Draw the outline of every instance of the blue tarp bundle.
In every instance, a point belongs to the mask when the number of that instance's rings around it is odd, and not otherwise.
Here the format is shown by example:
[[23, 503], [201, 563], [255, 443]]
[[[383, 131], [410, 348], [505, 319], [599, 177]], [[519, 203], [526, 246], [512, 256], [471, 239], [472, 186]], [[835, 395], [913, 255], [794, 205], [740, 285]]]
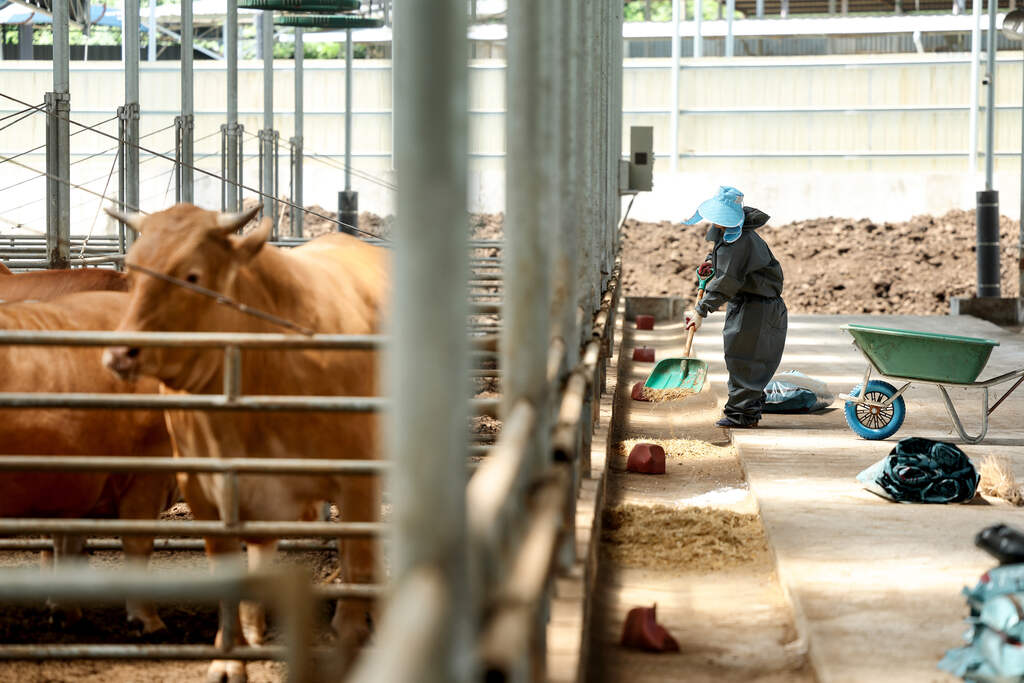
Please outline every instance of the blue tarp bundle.
[[775, 376], [765, 389], [766, 398], [763, 413], [801, 413], [814, 412], [826, 408], [834, 402], [835, 396], [826, 383], [812, 378], [798, 371], [788, 371]]
[[972, 613], [968, 620], [971, 626], [964, 638], [968, 645], [948, 651], [939, 664], [940, 668], [974, 683], [1024, 683], [1024, 591], [1024, 565], [1008, 565], [993, 569], [982, 576], [976, 587], [963, 589]]
[[892, 501], [910, 503], [956, 503], [969, 501], [974, 497], [980, 477], [965, 453], [953, 444], [916, 437], [901, 439], [889, 455], [857, 475], [857, 479], [870, 491]]

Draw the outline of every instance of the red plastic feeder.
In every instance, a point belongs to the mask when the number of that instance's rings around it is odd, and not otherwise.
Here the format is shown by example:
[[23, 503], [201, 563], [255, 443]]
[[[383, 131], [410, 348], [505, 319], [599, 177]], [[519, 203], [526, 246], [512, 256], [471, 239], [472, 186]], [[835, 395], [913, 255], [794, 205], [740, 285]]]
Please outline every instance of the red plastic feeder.
[[636, 329], [643, 330], [653, 330], [655, 319], [653, 315], [637, 315], [635, 320], [636, 324]]
[[634, 348], [632, 357], [633, 361], [644, 362], [648, 362], [652, 363], [655, 362], [655, 350], [650, 347], [637, 347]]
[[666, 629], [656, 623], [656, 604], [650, 608], [640, 607], [631, 609], [627, 615], [624, 626], [621, 641], [621, 646], [652, 652], [679, 652], [679, 646], [676, 640], [668, 633]]
[[666, 468], [666, 457], [664, 449], [657, 444], [641, 443], [634, 446], [627, 459], [627, 471], [648, 474], [665, 474]]
[[648, 401], [650, 400], [643, 395], [644, 382], [641, 381], [634, 384], [631, 390], [631, 396], [632, 400], [641, 401]]

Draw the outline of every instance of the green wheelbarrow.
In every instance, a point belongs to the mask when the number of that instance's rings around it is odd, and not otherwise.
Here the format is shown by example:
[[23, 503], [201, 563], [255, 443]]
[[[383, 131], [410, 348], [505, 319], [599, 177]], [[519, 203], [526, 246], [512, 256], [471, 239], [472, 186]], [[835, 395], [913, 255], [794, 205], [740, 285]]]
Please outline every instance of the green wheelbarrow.
[[[854, 338], [854, 344], [869, 362], [862, 383], [846, 394], [840, 394], [839, 398], [845, 402], [845, 417], [850, 428], [858, 435], [866, 439], [876, 440], [888, 438], [899, 430], [906, 416], [906, 406], [903, 395], [913, 383], [930, 384], [937, 387], [956, 431], [965, 442], [972, 444], [980, 442], [987, 435], [990, 414], [1024, 381], [1024, 368], [982, 381], [976, 381], [987, 363], [993, 349], [999, 342], [986, 339], [849, 324], [841, 327]], [[971, 436], [967, 433], [946, 388], [974, 388], [982, 390], [982, 425], [980, 433]], [[1014, 380], [1018, 380], [990, 407], [990, 388]], [[898, 389], [891, 383], [870, 377], [873, 371], [879, 375], [904, 382]]]
[[[700, 391], [705, 382], [708, 370], [707, 363], [699, 359], [689, 357], [696, 329], [688, 329], [683, 358], [669, 358], [659, 361], [651, 372], [644, 384], [645, 388], [660, 390], [677, 389], [681, 388], [691, 390], [695, 393]], [[697, 285], [698, 289], [696, 301], [700, 300], [706, 288], [706, 284], [714, 275], [714, 269], [706, 263], [697, 269]]]

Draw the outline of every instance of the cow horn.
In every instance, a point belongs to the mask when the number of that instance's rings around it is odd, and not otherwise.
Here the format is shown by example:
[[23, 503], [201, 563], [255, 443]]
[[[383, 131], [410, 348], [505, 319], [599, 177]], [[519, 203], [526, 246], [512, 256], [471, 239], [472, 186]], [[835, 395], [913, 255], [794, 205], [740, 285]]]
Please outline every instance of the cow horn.
[[104, 207], [107, 214], [124, 224], [125, 226], [139, 234], [142, 234], [141, 223], [143, 217], [141, 213], [126, 213], [114, 208]]
[[217, 222], [217, 230], [226, 234], [230, 234], [235, 232], [241, 228], [254, 218], [262, 208], [262, 204], [260, 204], [249, 210], [236, 213], [222, 213], [218, 215]]

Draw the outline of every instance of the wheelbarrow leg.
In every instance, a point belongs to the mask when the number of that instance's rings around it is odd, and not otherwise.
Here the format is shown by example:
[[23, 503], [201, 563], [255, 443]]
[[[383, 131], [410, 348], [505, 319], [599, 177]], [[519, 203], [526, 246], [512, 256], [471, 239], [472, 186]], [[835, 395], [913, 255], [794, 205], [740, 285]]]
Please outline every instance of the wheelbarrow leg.
[[976, 444], [983, 440], [987, 433], [989, 425], [989, 413], [988, 409], [989, 395], [988, 387], [983, 387], [982, 414], [982, 428], [980, 433], [976, 436], [972, 436], [967, 434], [946, 389], [944, 385], [937, 385], [945, 402], [946, 408], [956, 430], [961, 438], [966, 442], [970, 444]]

